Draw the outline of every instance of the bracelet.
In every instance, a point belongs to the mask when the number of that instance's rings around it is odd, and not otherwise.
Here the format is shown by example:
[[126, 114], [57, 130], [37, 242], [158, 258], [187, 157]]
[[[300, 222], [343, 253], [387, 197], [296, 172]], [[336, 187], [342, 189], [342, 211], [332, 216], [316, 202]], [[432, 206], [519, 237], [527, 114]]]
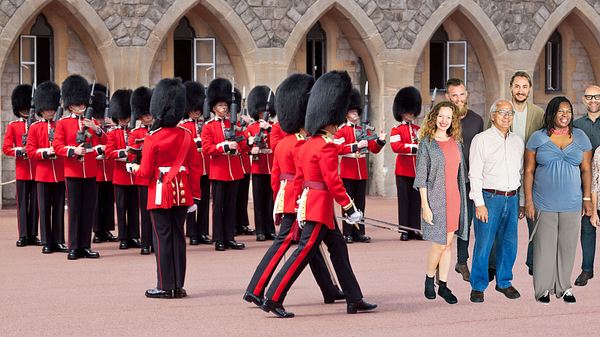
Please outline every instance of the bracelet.
[[583, 201], [591, 201], [591, 197], [583, 197], [583, 199], [582, 197]]

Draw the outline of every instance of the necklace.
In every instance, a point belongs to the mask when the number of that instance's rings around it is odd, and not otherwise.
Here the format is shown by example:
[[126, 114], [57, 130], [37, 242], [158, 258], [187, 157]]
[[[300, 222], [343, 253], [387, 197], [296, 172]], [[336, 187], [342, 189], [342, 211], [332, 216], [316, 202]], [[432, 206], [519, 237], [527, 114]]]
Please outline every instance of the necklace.
[[554, 135], [567, 135], [569, 133], [569, 129], [568, 127], [566, 128], [555, 128], [551, 129], [551, 133]]

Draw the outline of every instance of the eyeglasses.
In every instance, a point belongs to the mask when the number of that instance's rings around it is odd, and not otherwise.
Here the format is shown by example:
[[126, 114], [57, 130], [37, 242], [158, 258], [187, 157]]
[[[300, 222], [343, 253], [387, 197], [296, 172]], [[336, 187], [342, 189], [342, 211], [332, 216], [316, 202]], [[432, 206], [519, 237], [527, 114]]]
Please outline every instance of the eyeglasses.
[[570, 110], [563, 110], [561, 109], [557, 111], [557, 114], [566, 115], [571, 115], [573, 112]]
[[514, 116], [515, 112], [512, 110], [496, 110], [495, 112], [502, 117], [506, 117], [507, 116], [511, 117]]
[[600, 100], [600, 94], [596, 94], [592, 95], [585, 94], [584, 97], [585, 99], [589, 101], [590, 100], [594, 99], [596, 100]]

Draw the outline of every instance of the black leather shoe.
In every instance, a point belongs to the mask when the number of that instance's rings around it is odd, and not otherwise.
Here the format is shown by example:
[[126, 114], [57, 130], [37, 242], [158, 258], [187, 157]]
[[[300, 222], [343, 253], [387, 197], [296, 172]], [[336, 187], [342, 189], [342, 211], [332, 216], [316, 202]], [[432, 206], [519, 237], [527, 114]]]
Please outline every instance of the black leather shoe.
[[106, 231], [105, 233], [105, 237], [107, 242], [115, 242], [119, 241], [118, 237], [114, 236], [110, 231]]
[[35, 236], [31, 236], [27, 238], [27, 243], [28, 245], [41, 246], [42, 244], [42, 243], [39, 238], [38, 238]]
[[447, 288], [446, 282], [440, 281], [440, 285], [438, 289], [438, 295], [442, 297], [448, 304], [456, 304], [458, 301], [456, 297], [448, 287]]
[[142, 247], [141, 243], [138, 238], [128, 239], [128, 246], [132, 248], [140, 248]]
[[265, 241], [266, 239], [265, 235], [263, 234], [257, 234], [256, 239], [256, 241]]
[[267, 233], [266, 235], [266, 239], [269, 240], [273, 241], [274, 239], [275, 241], [276, 235], [273, 233]]
[[331, 304], [335, 302], [337, 300], [344, 300], [345, 298], [345, 296], [343, 292], [339, 289], [337, 289], [337, 293], [330, 297], [324, 297], [324, 303], [327, 304]]
[[43, 245], [42, 252], [44, 254], [50, 254], [54, 251], [52, 250], [50, 245]]
[[403, 241], [409, 241], [409, 234], [405, 232], [402, 232], [400, 236], [400, 240]]
[[212, 242], [212, 241], [208, 235], [200, 235], [199, 238], [199, 243], [202, 244], [211, 244]]
[[81, 257], [76, 249], [72, 249], [68, 251], [68, 254], [67, 259], [70, 260], [76, 260], [80, 258]]
[[234, 240], [232, 240], [225, 242], [225, 244], [226, 248], [230, 248], [236, 250], [241, 250], [245, 248], [245, 244]]
[[291, 318], [295, 316], [293, 312], [287, 312], [281, 304], [268, 299], [266, 299], [263, 303], [261, 307], [261, 309], [267, 312], [271, 312], [273, 313], [280, 318]]
[[370, 237], [366, 235], [360, 235], [358, 236], [353, 238], [354, 242], [369, 243], [371, 241], [371, 237]]
[[238, 235], [254, 235], [256, 234], [255, 230], [247, 226], [242, 226], [236, 231]]
[[173, 292], [173, 298], [183, 298], [187, 296], [187, 293], [185, 289], [183, 288], [175, 288], [175, 290]]
[[350, 235], [346, 236], [345, 237], [345, 242], [348, 244], [350, 244], [354, 242], [352, 236]]
[[92, 240], [93, 243], [100, 243], [108, 241], [108, 239], [103, 235], [99, 233], [95, 233], [95, 234]]
[[119, 245], [119, 249], [128, 249], [129, 247], [128, 241], [126, 240], [121, 240]]
[[550, 296], [549, 291], [546, 291], [542, 296], [537, 299], [537, 301], [541, 303], [546, 305], [550, 303]]
[[169, 299], [173, 298], [173, 291], [169, 290], [165, 290], [156, 288], [154, 288], [146, 290], [145, 295], [146, 297], [151, 298]]
[[470, 272], [468, 267], [466, 263], [462, 264], [463, 263], [456, 263], [455, 267], [455, 271], [460, 274], [461, 274], [464, 281], [469, 282], [470, 280]]
[[261, 307], [262, 303], [263, 302], [261, 298], [253, 294], [252, 292], [246, 291], [243, 297], [243, 298], [246, 302], [253, 303], [257, 306], [260, 307]]
[[484, 302], [484, 293], [480, 291], [472, 290], [470, 294], [470, 301], [476, 303], [480, 303]]
[[510, 286], [506, 288], [499, 288], [496, 284], [495, 290], [504, 294], [507, 298], [512, 299], [516, 299], [520, 297], [520, 293], [512, 286]]
[[152, 252], [150, 252], [150, 247], [146, 246], [145, 246], [141, 248], [140, 254], [143, 255], [148, 255]]
[[84, 248], [80, 250], [80, 255], [85, 258], [99, 258], [100, 256], [101, 255], [97, 252], [93, 251], [89, 248]]
[[190, 238], [190, 245], [199, 245], [199, 236], [193, 236], [191, 237]]
[[361, 299], [360, 301], [356, 302], [351, 302], [347, 303], [347, 313], [350, 314], [354, 314], [358, 312], [371, 311], [378, 307], [377, 306], [376, 304], [371, 304]]
[[215, 243], [215, 250], [218, 251], [225, 251], [226, 249], [224, 242], [218, 241], [216, 242]]
[[429, 277], [426, 275], [425, 285], [424, 294], [426, 298], [431, 300], [436, 298], [436, 295], [434, 281], [434, 277]]
[[23, 247], [27, 246], [27, 238], [25, 237], [20, 237], [16, 242], [16, 246], [19, 247]]
[[61, 252], [65, 253], [68, 252], [68, 248], [67, 247], [64, 243], [59, 243], [55, 245], [53, 249], [54, 249], [55, 252]]
[[562, 297], [565, 303], [569, 304], [573, 304], [576, 303], [576, 299], [573, 294], [572, 291], [573, 290], [569, 288], [563, 293]]
[[577, 286], [583, 286], [587, 285], [589, 279], [592, 279], [594, 276], [593, 271], [582, 271], [580, 275], [577, 278], [574, 284]]

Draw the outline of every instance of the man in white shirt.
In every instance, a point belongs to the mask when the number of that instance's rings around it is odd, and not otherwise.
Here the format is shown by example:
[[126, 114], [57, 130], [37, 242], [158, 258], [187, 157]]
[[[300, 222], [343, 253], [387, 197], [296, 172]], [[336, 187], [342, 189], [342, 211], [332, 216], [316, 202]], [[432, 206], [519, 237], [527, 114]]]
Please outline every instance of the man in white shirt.
[[495, 102], [490, 111], [492, 126], [485, 131], [475, 136], [472, 142], [469, 157], [469, 176], [471, 187], [469, 196], [475, 203], [475, 217], [474, 221], [475, 241], [470, 281], [472, 289], [470, 298], [472, 302], [483, 302], [485, 290], [489, 284], [488, 261], [495, 240], [496, 242], [496, 289], [510, 299], [520, 298], [520, 294], [512, 285], [512, 269], [516, 258], [517, 248], [519, 209], [519, 201], [518, 190], [521, 184], [521, 176], [524, 147], [522, 138], [510, 131], [515, 113], [511, 102], [501, 99]]

